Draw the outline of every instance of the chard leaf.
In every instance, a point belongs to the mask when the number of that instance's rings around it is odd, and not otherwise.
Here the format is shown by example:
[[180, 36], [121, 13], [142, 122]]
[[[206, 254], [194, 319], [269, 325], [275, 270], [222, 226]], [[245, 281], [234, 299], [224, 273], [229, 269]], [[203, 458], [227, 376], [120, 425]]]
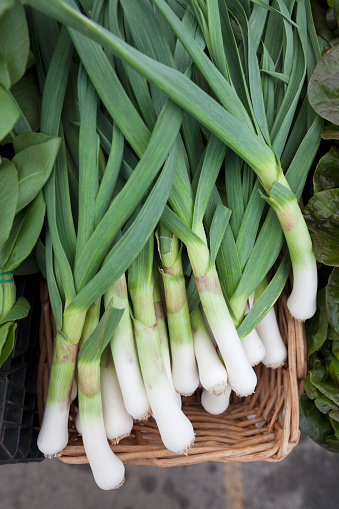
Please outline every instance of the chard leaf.
[[339, 360], [339, 340], [337, 341], [333, 341], [332, 346], [332, 352], [335, 357]]
[[326, 302], [328, 318], [330, 324], [339, 336], [339, 268], [334, 268], [329, 278], [328, 283], [326, 287]]
[[2, 164], [0, 164], [0, 208], [1, 212], [0, 231], [0, 247], [2, 247], [5, 242], [9, 237], [15, 215], [16, 207], [18, 196], [18, 182], [17, 171], [13, 163], [8, 160], [2, 160]]
[[319, 391], [333, 402], [338, 406], [339, 406], [339, 388], [330, 380], [326, 382], [319, 382], [314, 380], [311, 372], [311, 380], [314, 385]]
[[328, 320], [326, 308], [325, 289], [323, 289], [318, 292], [317, 299], [317, 309], [315, 315], [310, 319], [306, 321], [305, 327], [307, 342], [308, 354], [309, 358], [312, 354], [320, 349], [325, 341], [327, 336]]
[[327, 126], [326, 125], [323, 132], [321, 133], [321, 137], [326, 140], [330, 140], [332, 139], [339, 140], [339, 130], [338, 126], [334, 125], [335, 124], [331, 124]]
[[15, 2], [14, 6], [10, 9], [8, 9], [0, 19], [0, 54], [6, 61], [12, 85], [18, 81], [23, 75], [25, 71], [29, 52], [29, 35], [24, 6], [22, 6], [20, 2]]
[[310, 379], [310, 375], [309, 375], [303, 380], [304, 386], [304, 388], [307, 395], [311, 400], [313, 400], [320, 396], [321, 394], [319, 390], [315, 388]]
[[15, 155], [13, 162], [16, 166], [18, 170], [19, 184], [19, 196], [17, 206], [17, 212], [22, 209], [35, 198], [48, 179], [52, 170], [54, 163], [60, 144], [60, 138], [54, 138], [43, 143], [27, 147]]
[[338, 407], [329, 399], [325, 396], [321, 394], [317, 397], [314, 402], [316, 406], [323, 414], [327, 414], [329, 411], [338, 409]]
[[30, 308], [30, 305], [28, 301], [23, 297], [19, 297], [18, 299], [12, 308], [7, 314], [1, 321], [0, 324], [2, 324], [8, 322], [13, 322], [17, 320], [21, 319], [27, 316]]
[[324, 55], [318, 63], [310, 80], [308, 87], [308, 95], [309, 101], [314, 110], [322, 117], [339, 126], [339, 91], [338, 84], [339, 62], [339, 45], [336, 45], [325, 53]]
[[309, 229], [314, 249], [316, 259], [326, 265], [339, 266], [339, 189], [332, 189], [317, 193], [313, 196], [304, 210], [304, 216]]
[[314, 191], [315, 193], [336, 188], [339, 188], [339, 148], [335, 146], [332, 146], [328, 153], [323, 156], [320, 160], [317, 166], [313, 177]]
[[317, 34], [323, 39], [329, 42], [334, 38], [334, 34], [329, 28], [327, 24], [326, 17], [326, 10], [324, 4], [322, 0], [311, 0], [311, 3], [313, 19]]
[[339, 363], [338, 359], [334, 356], [333, 356], [330, 364], [328, 370], [329, 370], [329, 374], [333, 382], [339, 387]]
[[[330, 422], [329, 418], [321, 413], [316, 407], [313, 401], [312, 401], [304, 394], [302, 394], [299, 401], [300, 405], [300, 427], [302, 432], [310, 437], [316, 443], [327, 449], [328, 445], [327, 438], [334, 432]], [[339, 441], [338, 443], [338, 451], [339, 449]]]

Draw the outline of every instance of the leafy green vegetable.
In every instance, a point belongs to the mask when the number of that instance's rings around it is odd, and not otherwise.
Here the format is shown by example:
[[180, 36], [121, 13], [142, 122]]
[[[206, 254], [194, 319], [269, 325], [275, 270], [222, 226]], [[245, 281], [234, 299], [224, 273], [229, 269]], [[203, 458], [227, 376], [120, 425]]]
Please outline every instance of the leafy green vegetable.
[[311, 319], [307, 320], [305, 326], [307, 341], [308, 353], [308, 357], [319, 350], [322, 346], [326, 339], [328, 326], [328, 320], [326, 308], [325, 289], [319, 291], [317, 297], [317, 310], [315, 314]]
[[339, 189], [332, 189], [316, 193], [304, 210], [304, 216], [311, 235], [315, 254], [317, 260], [327, 265], [338, 266], [339, 262]]
[[328, 153], [323, 156], [320, 160], [317, 166], [313, 177], [314, 191], [316, 193], [326, 190], [334, 189], [335, 188], [339, 188], [339, 148], [335, 146], [332, 146]]
[[0, 19], [0, 56], [6, 63], [8, 70], [11, 85], [17, 82], [23, 75], [25, 71], [29, 52], [29, 38], [27, 22], [24, 8], [19, 1], [16, 1], [12, 8], [7, 10]]
[[308, 85], [308, 96], [310, 104], [317, 113], [324, 118], [337, 125], [339, 125], [339, 91], [338, 84], [339, 62], [339, 44], [326, 52], [317, 65]]
[[17, 172], [14, 164], [7, 160], [3, 159], [0, 165], [0, 208], [1, 212], [0, 233], [0, 246], [8, 239], [12, 226], [15, 215], [16, 208], [18, 197], [18, 181]]
[[330, 324], [339, 336], [339, 268], [334, 268], [329, 278], [328, 283], [326, 289], [326, 300], [328, 319]]
[[339, 442], [330, 437], [333, 435], [333, 428], [329, 418], [318, 410], [313, 402], [304, 394], [300, 396], [300, 426], [302, 433], [307, 434], [315, 442], [325, 448], [333, 452], [339, 452]]

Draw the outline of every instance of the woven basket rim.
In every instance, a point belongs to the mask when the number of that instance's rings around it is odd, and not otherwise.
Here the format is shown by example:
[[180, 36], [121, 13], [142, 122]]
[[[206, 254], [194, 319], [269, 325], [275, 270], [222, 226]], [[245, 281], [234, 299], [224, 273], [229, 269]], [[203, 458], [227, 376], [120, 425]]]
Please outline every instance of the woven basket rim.
[[[278, 462], [285, 458], [297, 444], [300, 436], [299, 423], [299, 396], [303, 391], [303, 380], [307, 373], [307, 354], [304, 324], [294, 319], [288, 312], [286, 290], [280, 297], [276, 306], [279, 327], [288, 349], [288, 357], [286, 366], [275, 369], [269, 369], [262, 365], [256, 367], [258, 383], [255, 393], [247, 398], [238, 398], [232, 395], [230, 406], [224, 414], [216, 416], [208, 414], [199, 403], [200, 395], [198, 390], [192, 397], [183, 398], [183, 411], [192, 422], [196, 434], [194, 446], [184, 455], [180, 456], [167, 450], [162, 444], [155, 421], [152, 417], [146, 422], [135, 422], [130, 436], [125, 438], [117, 445], [111, 444], [111, 448], [124, 463], [167, 467], [194, 464], [207, 461], [226, 462], [246, 462], [259, 461]], [[42, 423], [53, 353], [53, 339], [57, 333], [50, 305], [46, 280], [41, 278], [40, 296], [42, 309], [39, 334], [41, 351], [38, 370], [37, 392], [39, 419]], [[83, 464], [88, 462], [81, 439], [74, 427], [75, 410], [71, 407], [69, 426], [69, 441], [67, 446], [58, 456], [60, 461], [71, 464]]]

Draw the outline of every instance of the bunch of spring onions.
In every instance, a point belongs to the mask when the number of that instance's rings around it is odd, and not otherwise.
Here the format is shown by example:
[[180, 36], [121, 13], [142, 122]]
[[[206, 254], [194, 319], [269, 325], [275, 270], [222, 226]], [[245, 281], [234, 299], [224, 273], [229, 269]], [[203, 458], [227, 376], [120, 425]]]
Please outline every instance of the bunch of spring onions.
[[114, 443], [130, 434], [133, 422], [154, 415], [164, 446], [177, 454], [187, 453], [194, 441], [194, 428], [181, 409], [181, 398], [202, 388], [201, 403], [207, 411], [216, 414], [226, 411], [232, 389], [240, 398], [254, 393], [257, 381], [253, 366], [261, 362], [273, 369], [284, 364], [287, 350], [280, 336], [273, 306], [285, 285], [292, 262], [294, 286], [287, 305], [293, 316], [303, 321], [315, 313], [317, 274], [311, 242], [298, 202], [320, 140], [321, 122], [307, 104], [306, 85], [320, 54], [308, 0], [280, 0], [272, 5], [266, 0], [167, 0], [27, 0], [30, 29], [42, 94], [41, 133], [61, 138], [61, 146], [50, 178], [45, 187], [47, 218], [40, 264], [47, 278], [57, 332], [45, 414], [37, 445], [48, 457], [58, 454], [67, 444], [70, 401], [77, 396], [77, 425], [97, 484], [104, 489], [118, 488], [124, 480], [124, 467], [109, 447], [107, 438]]

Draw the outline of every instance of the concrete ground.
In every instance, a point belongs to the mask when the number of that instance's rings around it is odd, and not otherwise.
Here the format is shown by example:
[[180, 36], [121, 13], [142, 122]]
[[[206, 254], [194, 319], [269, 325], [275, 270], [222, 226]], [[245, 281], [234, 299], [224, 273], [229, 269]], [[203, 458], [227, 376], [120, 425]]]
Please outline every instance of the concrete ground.
[[164, 469], [163, 468], [126, 465], [126, 482], [120, 490], [109, 492], [99, 490], [93, 480], [90, 469], [87, 465], [72, 466], [63, 464], [56, 459], [33, 463], [0, 466], [0, 509], [168, 509], [328, 509], [339, 509], [339, 456], [322, 449], [306, 437], [302, 437], [301, 441], [285, 460], [276, 464], [263, 462], [246, 464], [225, 464], [209, 462], [197, 465]]

